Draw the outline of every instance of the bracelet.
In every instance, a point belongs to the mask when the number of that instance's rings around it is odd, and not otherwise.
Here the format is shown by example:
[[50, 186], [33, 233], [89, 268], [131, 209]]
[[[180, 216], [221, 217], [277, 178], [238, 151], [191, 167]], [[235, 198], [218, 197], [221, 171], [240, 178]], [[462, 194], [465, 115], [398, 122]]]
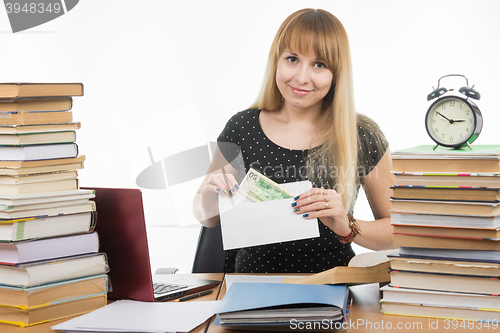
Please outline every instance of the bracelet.
[[347, 214], [347, 215], [349, 222], [349, 226], [351, 229], [351, 231], [349, 235], [345, 237], [338, 235], [337, 236], [337, 237], [342, 244], [345, 244], [349, 242], [352, 242], [357, 235], [361, 235], [360, 227], [359, 226], [356, 220], [353, 216], [352, 214]]

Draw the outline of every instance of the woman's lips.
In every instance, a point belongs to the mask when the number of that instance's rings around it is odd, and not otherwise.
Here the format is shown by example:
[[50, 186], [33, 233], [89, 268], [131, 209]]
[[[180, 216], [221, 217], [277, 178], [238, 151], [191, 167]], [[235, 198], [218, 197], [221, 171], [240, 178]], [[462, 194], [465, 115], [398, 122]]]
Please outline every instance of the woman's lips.
[[299, 96], [303, 96], [308, 94], [312, 91], [293, 87], [294, 86], [290, 86], [291, 91], [295, 94]]

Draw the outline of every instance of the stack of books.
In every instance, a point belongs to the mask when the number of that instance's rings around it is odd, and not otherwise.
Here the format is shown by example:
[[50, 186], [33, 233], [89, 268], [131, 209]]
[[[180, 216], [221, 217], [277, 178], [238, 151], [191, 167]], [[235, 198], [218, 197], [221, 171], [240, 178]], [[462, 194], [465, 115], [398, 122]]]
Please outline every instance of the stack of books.
[[83, 96], [83, 87], [81, 83], [60, 84], [6, 83], [0, 85], [0, 324], [11, 324], [23, 327], [88, 312], [105, 305], [107, 301], [107, 262], [104, 254], [98, 252], [98, 236], [93, 230], [96, 216], [93, 190], [79, 190], [77, 170], [82, 169], [85, 156], [79, 155], [76, 141], [76, 130], [80, 128], [80, 122], [73, 121], [72, 106], [72, 96]]
[[471, 148], [449, 149], [440, 146], [434, 151], [430, 145], [393, 152], [392, 157], [396, 183], [393, 194], [391, 212], [395, 246], [399, 246], [399, 253], [390, 256], [391, 274], [391, 284], [383, 287], [382, 312], [392, 314], [483, 321], [487, 323], [498, 323], [500, 319], [500, 179], [500, 145], [476, 145]]

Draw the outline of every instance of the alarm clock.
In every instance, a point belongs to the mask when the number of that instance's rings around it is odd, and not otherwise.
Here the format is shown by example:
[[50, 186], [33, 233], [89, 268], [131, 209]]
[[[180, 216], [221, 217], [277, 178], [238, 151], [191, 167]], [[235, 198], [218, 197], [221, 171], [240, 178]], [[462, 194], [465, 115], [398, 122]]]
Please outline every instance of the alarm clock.
[[[483, 123], [482, 115], [478, 107], [472, 100], [480, 100], [480, 94], [468, 85], [468, 81], [465, 76], [457, 74], [452, 74], [441, 77], [438, 81], [438, 87], [431, 93], [427, 96], [427, 100], [432, 103], [428, 109], [425, 118], [425, 125], [427, 132], [431, 138], [436, 144], [435, 149], [439, 146], [450, 147], [456, 149], [466, 146], [472, 149], [470, 145], [476, 140], [481, 131]], [[441, 79], [452, 76], [458, 76], [463, 77], [466, 81], [466, 86], [460, 88], [458, 92], [453, 89], [448, 89], [439, 86]]]

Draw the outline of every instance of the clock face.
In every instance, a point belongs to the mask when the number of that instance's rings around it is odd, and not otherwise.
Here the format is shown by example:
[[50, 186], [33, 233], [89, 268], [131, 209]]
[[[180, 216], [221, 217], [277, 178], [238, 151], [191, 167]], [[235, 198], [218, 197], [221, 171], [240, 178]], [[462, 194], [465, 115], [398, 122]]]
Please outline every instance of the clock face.
[[445, 97], [436, 101], [430, 108], [426, 116], [426, 127], [429, 134], [439, 145], [454, 147], [464, 144], [474, 134], [476, 126], [476, 116], [469, 103], [462, 99], [457, 97]]

